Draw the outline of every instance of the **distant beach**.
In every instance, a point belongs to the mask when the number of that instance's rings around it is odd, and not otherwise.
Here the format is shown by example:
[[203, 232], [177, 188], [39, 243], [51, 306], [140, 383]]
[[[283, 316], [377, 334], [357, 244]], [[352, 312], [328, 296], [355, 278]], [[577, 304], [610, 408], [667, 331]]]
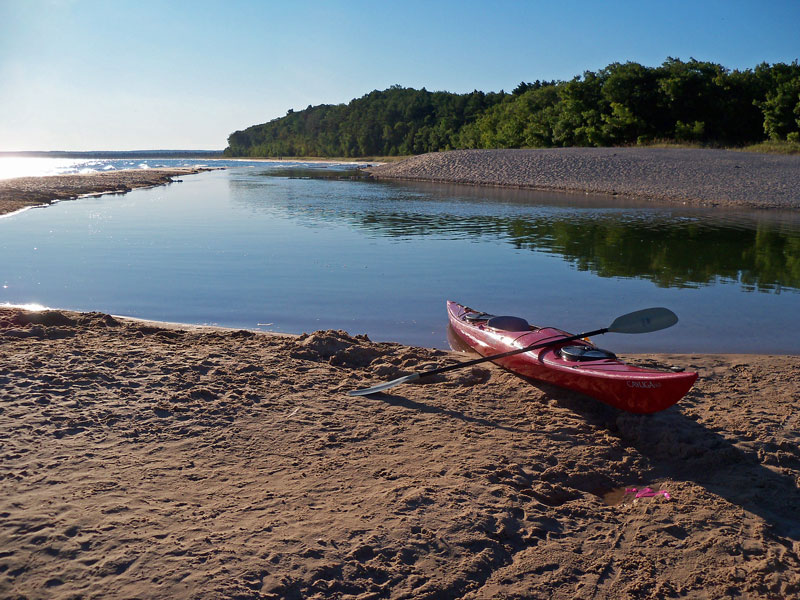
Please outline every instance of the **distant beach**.
[[0, 180], [0, 215], [17, 211], [29, 207], [49, 204], [55, 201], [73, 199], [83, 196], [110, 193], [123, 193], [138, 188], [164, 185], [172, 182], [175, 177], [190, 175], [209, 170], [208, 168], [192, 168], [156, 169], [136, 169], [108, 172], [37, 177], [23, 177]]
[[[800, 156], [773, 155], [721, 150], [674, 148], [560, 148], [536, 150], [459, 150], [427, 154], [367, 167], [366, 171], [373, 179], [422, 181], [492, 186], [562, 192], [613, 195], [628, 198], [695, 205], [740, 207], [764, 209], [800, 209]], [[203, 167], [157, 168], [0, 180], [0, 215], [23, 208], [86, 195], [125, 192], [135, 188], [167, 184], [175, 177], [201, 172], [209, 169]], [[253, 162], [282, 162], [276, 159], [229, 159]]]
[[367, 170], [374, 179], [395, 179], [509, 187], [541, 190], [615, 195], [640, 199], [696, 205], [727, 206], [773, 209], [800, 209], [800, 156], [763, 154], [725, 150], [673, 148], [557, 148], [528, 150], [458, 150], [420, 155], [402, 161], [372, 167]]

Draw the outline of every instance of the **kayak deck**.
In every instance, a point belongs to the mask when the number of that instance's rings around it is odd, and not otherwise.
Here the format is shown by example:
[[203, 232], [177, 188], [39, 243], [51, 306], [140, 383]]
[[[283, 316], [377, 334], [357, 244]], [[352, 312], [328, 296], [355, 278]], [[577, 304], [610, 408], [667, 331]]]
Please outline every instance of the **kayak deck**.
[[497, 318], [451, 301], [447, 302], [447, 311], [452, 328], [467, 345], [483, 356], [498, 354], [540, 343], [553, 341], [550, 346], [499, 359], [495, 362], [517, 374], [582, 393], [622, 410], [637, 413], [652, 413], [671, 407], [687, 393], [697, 378], [697, 373], [665, 371], [631, 365], [619, 360], [614, 354], [597, 348], [591, 342], [582, 340], [558, 342], [571, 334], [556, 328], [529, 326], [525, 320], [514, 317]]

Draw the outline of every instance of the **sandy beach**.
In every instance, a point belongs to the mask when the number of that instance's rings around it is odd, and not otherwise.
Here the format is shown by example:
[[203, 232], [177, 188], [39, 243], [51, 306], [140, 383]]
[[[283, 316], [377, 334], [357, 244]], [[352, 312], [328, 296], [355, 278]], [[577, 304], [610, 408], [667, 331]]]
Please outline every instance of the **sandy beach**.
[[395, 179], [498, 186], [540, 190], [612, 195], [638, 199], [696, 205], [794, 209], [800, 208], [800, 156], [773, 155], [723, 150], [675, 148], [562, 148], [531, 150], [460, 150], [415, 156], [404, 161], [373, 167], [367, 170], [375, 179]]
[[[342, 598], [788, 598], [800, 595], [800, 422], [797, 415], [800, 357], [694, 355], [633, 357], [668, 362], [700, 371], [698, 384], [678, 406], [651, 416], [628, 415], [576, 394], [531, 383], [491, 365], [474, 367], [423, 385], [407, 385], [375, 397], [349, 397], [345, 392], [422, 368], [464, 359], [463, 355], [381, 343], [331, 330], [298, 337], [134, 321], [97, 313], [0, 311], [0, 316], [0, 416], [3, 460], [0, 464], [0, 596], [35, 598]], [[669, 493], [635, 498], [632, 488]]]
[[28, 207], [46, 205], [58, 200], [68, 200], [90, 195], [97, 195], [107, 193], [124, 193], [137, 188], [158, 186], [175, 182], [174, 178], [210, 170], [209, 168], [154, 168], [152, 169], [136, 169], [104, 172], [37, 177], [23, 177], [4, 180], [0, 180], [0, 215], [18, 211]]

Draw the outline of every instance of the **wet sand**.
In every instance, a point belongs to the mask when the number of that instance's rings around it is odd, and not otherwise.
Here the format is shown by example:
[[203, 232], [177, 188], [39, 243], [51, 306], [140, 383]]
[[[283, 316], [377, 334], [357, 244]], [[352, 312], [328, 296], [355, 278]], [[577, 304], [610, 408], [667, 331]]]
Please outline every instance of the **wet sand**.
[[607, 194], [629, 198], [694, 205], [723, 206], [774, 209], [800, 209], [800, 156], [774, 155], [723, 150], [672, 148], [558, 148], [534, 150], [460, 150], [414, 156], [404, 161], [367, 168], [373, 178], [441, 182], [595, 194]]
[[[637, 356], [632, 359], [665, 361], [700, 371], [696, 387], [676, 407], [650, 417], [625, 414], [580, 395], [522, 380], [492, 365], [457, 371], [431, 383], [401, 386], [376, 397], [348, 397], [345, 392], [423, 368], [464, 359], [456, 354], [383, 343], [328, 330], [298, 337], [132, 321], [106, 315], [0, 309], [0, 597], [54, 598], [428, 598], [787, 598], [800, 596], [800, 417], [797, 412], [800, 357], [695, 355]], [[626, 488], [668, 492], [636, 499]]]
[[28, 207], [46, 205], [58, 200], [67, 200], [89, 195], [95, 195], [107, 193], [124, 193], [136, 188], [150, 187], [172, 183], [176, 177], [194, 174], [212, 169], [206, 168], [177, 168], [169, 169], [155, 168], [153, 169], [137, 169], [106, 172], [39, 177], [25, 177], [0, 180], [0, 215], [18, 211]]

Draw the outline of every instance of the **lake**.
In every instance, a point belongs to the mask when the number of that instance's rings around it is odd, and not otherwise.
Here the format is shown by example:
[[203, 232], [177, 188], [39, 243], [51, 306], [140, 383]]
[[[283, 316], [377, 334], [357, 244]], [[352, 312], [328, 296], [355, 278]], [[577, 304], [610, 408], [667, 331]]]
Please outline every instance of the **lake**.
[[575, 332], [605, 327], [622, 312], [663, 305], [678, 313], [681, 322], [669, 330], [640, 336], [608, 335], [596, 343], [615, 351], [800, 353], [800, 215], [796, 212], [706, 209], [618, 201], [608, 198], [442, 185], [375, 182], [357, 178], [349, 166], [325, 164], [227, 162], [233, 168], [190, 176], [169, 186], [58, 203], [0, 218], [0, 303], [32, 303], [72, 310], [93, 310], [150, 319], [294, 333], [333, 328], [368, 334], [371, 339], [447, 348], [446, 299], [452, 299], [491, 313], [519, 315], [536, 324], [557, 326]]

